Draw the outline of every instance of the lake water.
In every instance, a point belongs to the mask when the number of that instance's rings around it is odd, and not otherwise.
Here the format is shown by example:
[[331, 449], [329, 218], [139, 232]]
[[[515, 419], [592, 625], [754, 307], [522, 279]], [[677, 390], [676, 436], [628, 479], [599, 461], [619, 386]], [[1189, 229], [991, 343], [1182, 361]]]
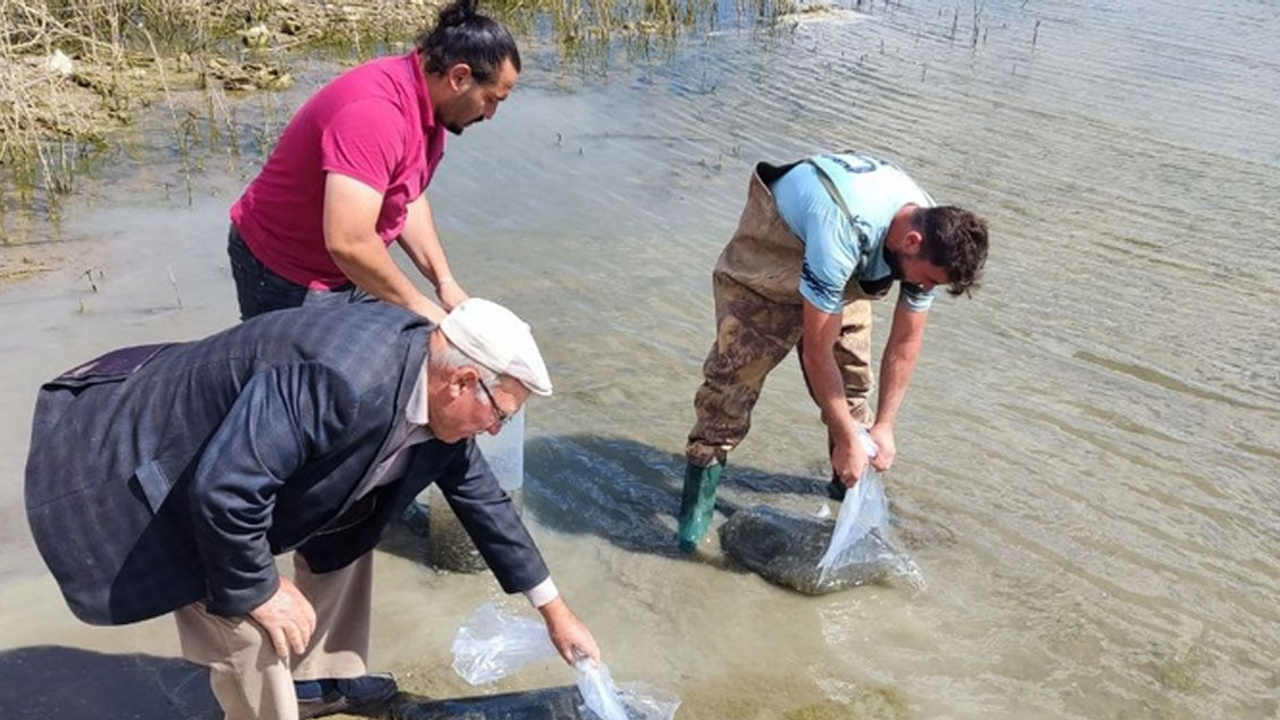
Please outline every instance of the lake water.
[[[495, 119], [454, 138], [429, 195], [455, 271], [471, 293], [509, 304], [533, 324], [556, 381], [555, 397], [530, 403], [525, 515], [569, 603], [591, 625], [616, 680], [643, 680], [683, 697], [682, 718], [1280, 718], [1280, 331], [1280, 241], [1280, 5], [1274, 2], [986, 2], [975, 5], [920, 1], [797, 15], [770, 33], [729, 23], [683, 40], [672, 53], [616, 54], [585, 73], [530, 44], [520, 88]], [[710, 267], [735, 226], [752, 165], [851, 147], [897, 159], [940, 201], [968, 206], [989, 218], [993, 247], [984, 283], [971, 300], [939, 300], [898, 426], [899, 459], [885, 480], [903, 541], [929, 581], [923, 594], [873, 586], [813, 599], [773, 587], [722, 560], [714, 541], [696, 562], [671, 553], [684, 445], [702, 358], [713, 337]], [[0, 550], [0, 650], [56, 644], [109, 653], [177, 654], [168, 620], [115, 629], [88, 628], [73, 620], [35, 554], [21, 510], [21, 476], [36, 386], [89, 356], [126, 344], [199, 337], [236, 321], [225, 251], [226, 209], [258, 167], [253, 154], [204, 153], [188, 194], [162, 114], [79, 185], [60, 227], [10, 216], [11, 253], [60, 267], [0, 293]], [[427, 695], [474, 694], [447, 669], [452, 633], [481, 602], [501, 596], [490, 576], [437, 574], [395, 554], [378, 557], [373, 662]], [[731, 457], [723, 496], [732, 503], [765, 502], [818, 511], [826, 437], [792, 357], [767, 382], [749, 439]], [[269, 138], [307, 94], [339, 69], [325, 64], [306, 71], [290, 93], [228, 102], [238, 123]], [[547, 663], [500, 685], [499, 690], [571, 682], [567, 668]]]

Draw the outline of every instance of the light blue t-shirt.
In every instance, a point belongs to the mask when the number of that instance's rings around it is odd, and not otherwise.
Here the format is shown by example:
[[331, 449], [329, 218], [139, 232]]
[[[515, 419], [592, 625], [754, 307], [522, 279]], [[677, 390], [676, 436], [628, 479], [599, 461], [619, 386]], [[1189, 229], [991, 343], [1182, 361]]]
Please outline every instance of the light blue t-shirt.
[[[884, 257], [884, 245], [890, 223], [904, 204], [934, 207], [933, 199], [898, 167], [886, 161], [859, 154], [825, 154], [809, 159], [824, 170], [834, 183], [854, 219], [853, 226], [820, 181], [817, 168], [807, 162], [801, 163], [773, 182], [771, 188], [779, 214], [805, 245], [804, 262], [799, 291], [802, 296], [820, 310], [834, 315], [842, 311], [844, 287], [852, 280], [869, 283], [888, 280], [892, 272]], [[900, 283], [899, 301], [915, 312], [923, 312], [929, 309], [936, 292], [908, 283]]]

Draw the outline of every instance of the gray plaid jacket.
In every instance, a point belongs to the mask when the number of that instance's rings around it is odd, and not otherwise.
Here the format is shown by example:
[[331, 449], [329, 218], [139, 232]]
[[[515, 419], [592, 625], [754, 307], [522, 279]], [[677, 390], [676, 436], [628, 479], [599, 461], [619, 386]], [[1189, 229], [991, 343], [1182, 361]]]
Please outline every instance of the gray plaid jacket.
[[531, 589], [548, 576], [544, 561], [472, 440], [451, 444], [433, 441], [417, 446], [405, 476], [353, 503], [350, 498], [404, 409], [426, 355], [430, 323], [413, 314], [379, 302], [271, 312], [201, 341], [119, 350], [80, 366], [41, 387], [26, 470], [25, 503], [35, 541], [76, 617], [93, 624], [123, 624], [150, 618], [202, 599], [213, 614], [242, 616], [272, 595], [278, 585], [273, 555], [297, 549], [316, 573], [341, 568], [373, 549], [385, 527], [424, 487], [436, 481], [507, 593]]

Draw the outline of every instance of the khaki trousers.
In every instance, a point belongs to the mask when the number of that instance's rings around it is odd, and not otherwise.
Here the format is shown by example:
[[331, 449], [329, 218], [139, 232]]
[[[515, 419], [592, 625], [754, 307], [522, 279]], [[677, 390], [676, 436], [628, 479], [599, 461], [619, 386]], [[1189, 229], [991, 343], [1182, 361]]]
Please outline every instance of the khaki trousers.
[[[703, 364], [704, 381], [694, 397], [696, 419], [685, 446], [688, 463], [703, 467], [724, 462], [728, 452], [742, 442], [750, 428], [750, 416], [767, 376], [802, 339], [804, 298], [798, 292], [805, 248], [778, 213], [771, 194], [760, 175], [761, 170], [777, 170], [763, 164], [751, 178], [747, 201], [734, 236], [719, 257], [713, 276], [717, 337]], [[867, 400], [874, 384], [871, 356], [872, 301], [883, 297], [887, 291], [874, 295], [865, 294], [854, 280], [845, 287], [841, 331], [832, 351], [841, 372], [850, 412], [855, 421], [868, 424], [873, 417]]]
[[372, 552], [343, 569], [323, 574], [312, 574], [301, 554], [294, 553], [295, 584], [312, 603], [318, 621], [306, 653], [283, 660], [277, 656], [269, 636], [249, 618], [226, 618], [207, 613], [202, 602], [189, 605], [174, 612], [183, 654], [187, 660], [210, 667], [212, 690], [228, 720], [298, 720], [298, 705], [293, 681], [364, 676], [368, 652], [372, 578]]

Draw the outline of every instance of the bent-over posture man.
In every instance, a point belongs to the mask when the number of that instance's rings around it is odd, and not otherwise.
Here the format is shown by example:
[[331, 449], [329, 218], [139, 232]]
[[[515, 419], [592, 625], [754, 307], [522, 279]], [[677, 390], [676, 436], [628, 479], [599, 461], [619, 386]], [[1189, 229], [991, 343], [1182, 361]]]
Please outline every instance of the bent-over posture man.
[[838, 500], [860, 477], [869, 459], [857, 439], [858, 426], [873, 422], [868, 400], [873, 384], [870, 353], [871, 301], [885, 297], [896, 280], [901, 286], [882, 360], [877, 412], [869, 433], [880, 451], [871, 462], [880, 471], [890, 468], [896, 453], [893, 429], [917, 359], [935, 286], [944, 285], [957, 297], [975, 287], [987, 255], [986, 221], [953, 205], [940, 207], [902, 171], [889, 162], [858, 153], [821, 155], [780, 167], [760, 162], [750, 181], [747, 201], [736, 232], [720, 256], [713, 274], [717, 337], [704, 363], [704, 381], [695, 395], [696, 422], [689, 436], [678, 536], [681, 549], [691, 552], [706, 534], [714, 511], [716, 491], [728, 453], [747, 435], [752, 410], [768, 373], [795, 347], [799, 354], [808, 389], [827, 427], [833, 472], [832, 493]]
[[[365, 709], [388, 700], [397, 689], [389, 675], [367, 675], [373, 550], [385, 526], [427, 485], [436, 482], [506, 592], [524, 592], [545, 618], [551, 641], [569, 663], [580, 653], [598, 659], [596, 642], [558, 593], [539, 552], [475, 445], [473, 435], [496, 431], [532, 394], [551, 395], [551, 383], [529, 328], [508, 310], [479, 298], [459, 304], [437, 328], [419, 315], [379, 302], [273, 312], [201, 341], [121, 349], [77, 367], [41, 387], [26, 472], [25, 503], [36, 544], [76, 616], [87, 623], [114, 626], [174, 612], [185, 658], [211, 667], [213, 691], [228, 719], [290, 720]], [[294, 580], [279, 575], [274, 556], [294, 550]]]
[[[468, 125], [491, 118], [515, 86], [521, 65], [515, 41], [503, 25], [475, 11], [476, 0], [457, 0], [441, 10], [437, 24], [419, 38], [409, 55], [377, 59], [344, 73], [316, 93], [293, 117], [265, 165], [232, 208], [228, 247], [242, 320], [273, 310], [317, 302], [345, 302], [368, 294], [439, 322], [446, 311], [467, 297], [449, 267], [425, 192], [445, 152], [445, 130], [460, 135]], [[418, 290], [393, 260], [386, 246], [397, 241], [424, 277], [433, 285], [444, 309]]]

